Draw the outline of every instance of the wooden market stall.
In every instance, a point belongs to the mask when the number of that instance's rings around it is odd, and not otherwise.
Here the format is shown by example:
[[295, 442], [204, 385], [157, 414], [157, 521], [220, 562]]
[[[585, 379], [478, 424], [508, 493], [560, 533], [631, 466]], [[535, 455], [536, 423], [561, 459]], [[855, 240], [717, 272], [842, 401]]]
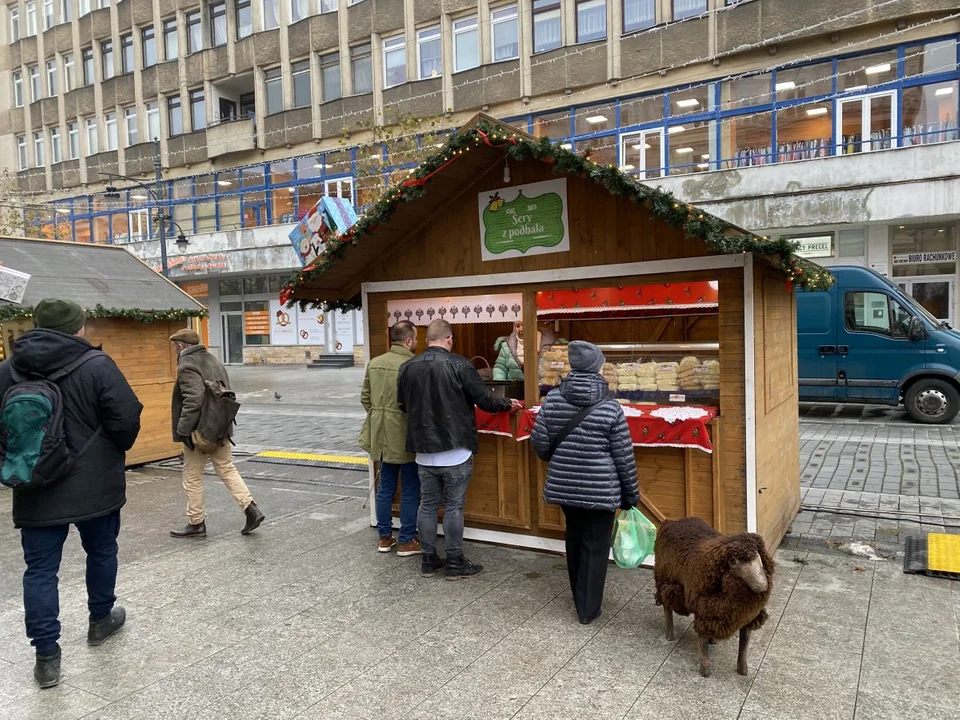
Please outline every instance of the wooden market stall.
[[599, 344], [609, 360], [603, 371], [618, 400], [624, 404], [635, 446], [643, 511], [656, 522], [695, 514], [725, 532], [757, 531], [776, 547], [799, 508], [796, 330], [793, 284], [812, 286], [830, 283], [830, 274], [793, 256], [791, 244], [753, 236], [624, 174], [480, 115], [368, 211], [346, 237], [328, 242], [322, 256], [285, 288], [284, 300], [323, 303], [329, 308], [364, 307], [368, 358], [387, 351], [389, 325], [405, 317], [422, 328], [440, 316], [454, 325], [455, 350], [484, 368], [496, 360], [496, 338], [510, 335], [514, 320], [553, 338], [549, 345], [527, 339], [523, 346], [523, 383], [515, 388], [528, 409], [512, 416], [478, 414], [480, 445], [465, 512], [468, 537], [529, 547], [562, 550], [563, 513], [540, 500], [546, 469], [526, 441], [539, 401], [568, 371], [564, 341], [582, 338]]
[[0, 262], [3, 266], [29, 274], [25, 295], [20, 305], [0, 301], [0, 333], [3, 337], [3, 356], [9, 358], [14, 340], [33, 326], [31, 311], [33, 306], [46, 296], [74, 300], [88, 311], [86, 339], [99, 346], [114, 359], [144, 406], [141, 430], [137, 443], [127, 454], [127, 465], [136, 465], [179, 455], [180, 446], [172, 441], [171, 420], [171, 396], [176, 377], [177, 359], [168, 337], [178, 329], [195, 324], [206, 309], [122, 247], [15, 238], [0, 238]]

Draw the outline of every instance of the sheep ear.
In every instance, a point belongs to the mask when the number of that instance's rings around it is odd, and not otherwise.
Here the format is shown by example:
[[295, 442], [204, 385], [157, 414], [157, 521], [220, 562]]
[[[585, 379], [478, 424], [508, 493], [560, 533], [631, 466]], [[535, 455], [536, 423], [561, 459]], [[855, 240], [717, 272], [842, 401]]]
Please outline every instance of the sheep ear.
[[759, 534], [753, 533], [748, 534], [753, 540], [757, 551], [765, 568], [771, 571], [774, 569], [776, 564], [771, 555], [767, 551], [765, 542]]

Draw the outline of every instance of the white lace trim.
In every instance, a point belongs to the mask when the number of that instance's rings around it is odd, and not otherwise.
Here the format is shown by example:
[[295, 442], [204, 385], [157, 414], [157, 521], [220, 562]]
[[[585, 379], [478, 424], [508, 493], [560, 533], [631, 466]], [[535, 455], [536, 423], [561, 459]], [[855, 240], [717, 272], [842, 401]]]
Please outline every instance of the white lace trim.
[[650, 415], [664, 420], [671, 424], [673, 424], [679, 421], [700, 419], [709, 415], [709, 412], [700, 407], [662, 407], [651, 411]]

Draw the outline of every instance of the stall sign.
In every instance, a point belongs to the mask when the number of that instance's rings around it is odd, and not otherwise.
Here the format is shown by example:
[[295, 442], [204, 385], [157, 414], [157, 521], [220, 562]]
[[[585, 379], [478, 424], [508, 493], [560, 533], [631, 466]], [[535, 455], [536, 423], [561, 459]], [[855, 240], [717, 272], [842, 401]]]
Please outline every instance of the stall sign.
[[388, 325], [392, 325], [402, 320], [407, 320], [418, 326], [426, 326], [435, 319], [443, 319], [451, 324], [504, 323], [522, 320], [522, 293], [511, 294], [431, 298], [389, 301], [387, 309]]
[[520, 185], [479, 193], [478, 200], [482, 261], [489, 261], [540, 254], [564, 252], [570, 250], [567, 214], [567, 187], [566, 178]]
[[799, 244], [796, 253], [799, 257], [808, 258], [812, 258], [833, 257], [833, 235], [824, 235], [820, 236], [794, 237], [789, 239]]
[[956, 261], [956, 251], [942, 251], [940, 252], [928, 252], [901, 254], [893, 255], [893, 265], [920, 264], [928, 264], [954, 262]]
[[324, 345], [325, 341], [325, 315], [321, 309], [313, 308], [308, 308], [307, 310], [296, 310], [297, 320], [297, 327], [298, 343], [301, 345]]
[[298, 345], [297, 317], [295, 311], [284, 307], [278, 300], [270, 300], [270, 341], [272, 345]]
[[270, 335], [270, 315], [268, 310], [262, 311], [248, 311], [244, 313], [244, 331], [246, 335]]
[[17, 304], [22, 304], [28, 282], [31, 276], [29, 274], [4, 266], [0, 266], [0, 299]]

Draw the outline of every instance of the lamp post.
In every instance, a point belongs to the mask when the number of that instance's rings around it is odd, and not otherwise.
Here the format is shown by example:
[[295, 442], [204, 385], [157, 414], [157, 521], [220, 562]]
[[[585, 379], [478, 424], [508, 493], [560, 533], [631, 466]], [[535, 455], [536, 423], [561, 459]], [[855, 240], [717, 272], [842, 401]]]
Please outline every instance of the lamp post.
[[[157, 206], [159, 225], [159, 239], [161, 255], [161, 272], [165, 277], [169, 275], [169, 270], [166, 247], [166, 223], [163, 205], [164, 196], [159, 139], [154, 139], [154, 158], [155, 184], [153, 188], [133, 178], [123, 175], [106, 172], [100, 172], [100, 176], [123, 180], [132, 183], [149, 193]], [[178, 225], [177, 227], [180, 232], [175, 243], [181, 251], [185, 249], [189, 242]], [[107, 195], [118, 195], [118, 189], [113, 186], [107, 186], [106, 191]]]

